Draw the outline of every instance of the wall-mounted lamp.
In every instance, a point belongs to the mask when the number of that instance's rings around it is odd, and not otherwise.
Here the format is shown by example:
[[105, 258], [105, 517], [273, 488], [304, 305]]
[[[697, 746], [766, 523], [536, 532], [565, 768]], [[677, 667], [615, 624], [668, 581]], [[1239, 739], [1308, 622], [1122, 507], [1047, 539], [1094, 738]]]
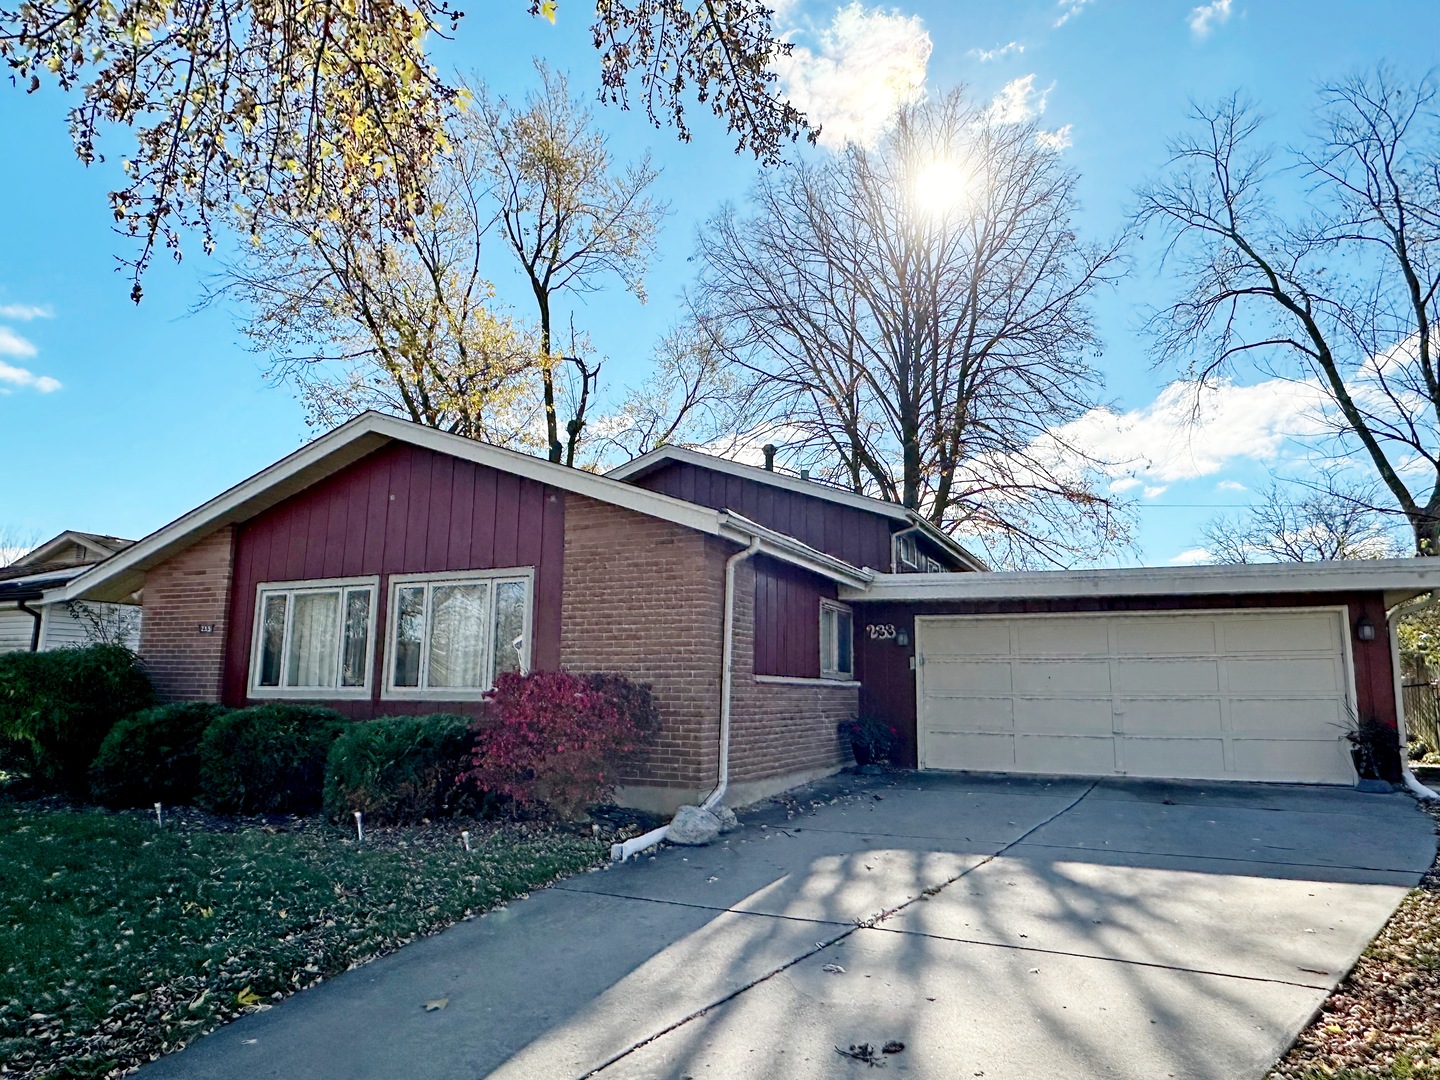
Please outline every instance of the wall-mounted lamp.
[[899, 630], [896, 635], [896, 644], [902, 647], [908, 646], [909, 642], [909, 636], [907, 632], [903, 630]]
[[1369, 617], [1362, 614], [1355, 624], [1355, 635], [1358, 640], [1367, 642], [1375, 640], [1376, 634], [1376, 627]]

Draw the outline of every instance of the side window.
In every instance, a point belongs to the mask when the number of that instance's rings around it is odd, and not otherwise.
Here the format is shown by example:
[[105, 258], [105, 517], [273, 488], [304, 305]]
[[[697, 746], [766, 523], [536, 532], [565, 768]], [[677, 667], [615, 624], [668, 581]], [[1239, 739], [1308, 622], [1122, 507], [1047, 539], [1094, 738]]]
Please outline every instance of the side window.
[[840, 605], [822, 601], [820, 611], [820, 627], [821, 673], [824, 678], [847, 679], [853, 678], [853, 618], [850, 610]]

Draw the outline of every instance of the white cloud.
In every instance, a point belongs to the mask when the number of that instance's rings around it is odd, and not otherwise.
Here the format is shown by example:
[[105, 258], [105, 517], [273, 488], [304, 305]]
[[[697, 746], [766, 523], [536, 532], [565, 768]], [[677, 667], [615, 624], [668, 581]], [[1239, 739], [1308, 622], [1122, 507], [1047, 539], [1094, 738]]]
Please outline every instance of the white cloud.
[[18, 321], [28, 321], [39, 318], [53, 318], [53, 311], [49, 307], [23, 304], [0, 304], [0, 319], [6, 319]]
[[1071, 19], [1079, 14], [1095, 0], [1059, 0], [1058, 6], [1063, 10], [1053, 24], [1057, 28], [1062, 26]]
[[1020, 123], [1034, 118], [1045, 112], [1050, 87], [1038, 91], [1034, 83], [1035, 77], [1034, 73], [1009, 81], [991, 101], [990, 114], [993, 119], [1002, 123]]
[[1114, 479], [1109, 483], [1109, 490], [1115, 494], [1122, 494], [1135, 488], [1141, 485], [1143, 481], [1137, 477], [1133, 476], [1125, 476]]
[[1144, 487], [1143, 492], [1144, 498], [1149, 499], [1157, 498], [1169, 490], [1169, 485], [1162, 484], [1160, 485], [1148, 485]]
[[1213, 32], [1214, 28], [1227, 22], [1231, 14], [1232, 0], [1213, 0], [1213, 2], [1196, 7], [1191, 11], [1188, 21], [1192, 33], [1198, 40], [1204, 40]]
[[[48, 393], [61, 389], [62, 384], [57, 380], [48, 376], [38, 376], [29, 370], [0, 361], [0, 383], [7, 383], [15, 387], [33, 389], [41, 393]], [[11, 392], [0, 386], [0, 392]]]
[[1226, 383], [1197, 394], [1193, 383], [1175, 382], [1164, 388], [1152, 404], [1119, 414], [1107, 408], [1095, 409], [1055, 432], [1059, 439], [1112, 464], [1113, 474], [1129, 489], [1133, 478], [1150, 487], [1212, 475], [1238, 460], [1274, 460], [1290, 438], [1319, 435], [1329, 429], [1323, 417], [1327, 399], [1322, 388], [1312, 383], [1273, 379], [1247, 387]]
[[7, 327], [0, 325], [0, 356], [8, 356], [20, 358], [34, 357], [37, 353], [37, 349], [33, 343], [17, 334]]
[[815, 49], [797, 45], [790, 55], [774, 63], [789, 100], [822, 127], [819, 142], [836, 149], [850, 142], [873, 146], [883, 134], [898, 107], [923, 98], [926, 69], [934, 45], [920, 17], [878, 7], [868, 8], [858, 0], [839, 9], [830, 24], [818, 32]]
[[1250, 490], [1242, 483], [1231, 480], [1222, 480], [1217, 483], [1215, 487], [1216, 491], [1241, 493]]
[[1058, 152], [1062, 151], [1070, 147], [1073, 141], [1071, 136], [1072, 124], [1066, 124], [1053, 131], [1038, 131], [1035, 139], [1043, 146]]
[[974, 48], [969, 53], [983, 63], [990, 62], [1004, 57], [1012, 53], [1023, 54], [1026, 46], [1016, 41], [1012, 41], [1002, 46], [998, 46], [993, 49]]
[[1192, 565], [1209, 563], [1213, 561], [1213, 553], [1202, 547], [1195, 547], [1181, 552], [1167, 560], [1168, 565]]

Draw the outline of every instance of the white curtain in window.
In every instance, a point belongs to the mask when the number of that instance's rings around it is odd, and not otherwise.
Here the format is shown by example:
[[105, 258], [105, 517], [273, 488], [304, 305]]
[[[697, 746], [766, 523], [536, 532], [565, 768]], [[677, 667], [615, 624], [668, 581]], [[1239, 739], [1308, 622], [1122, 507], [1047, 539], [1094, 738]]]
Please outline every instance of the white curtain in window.
[[339, 636], [339, 592], [321, 593], [299, 593], [294, 596], [286, 684], [291, 687], [335, 687]]
[[486, 669], [486, 632], [489, 621], [489, 584], [435, 586], [431, 595], [429, 666], [427, 683], [429, 687], [484, 689], [488, 684]]

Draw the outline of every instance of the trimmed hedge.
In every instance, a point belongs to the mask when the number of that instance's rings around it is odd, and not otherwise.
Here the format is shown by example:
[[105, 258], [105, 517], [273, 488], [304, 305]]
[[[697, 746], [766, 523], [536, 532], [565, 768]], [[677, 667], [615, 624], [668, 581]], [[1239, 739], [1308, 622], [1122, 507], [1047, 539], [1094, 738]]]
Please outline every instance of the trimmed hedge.
[[101, 644], [86, 647], [0, 655], [0, 742], [6, 743], [4, 758], [29, 774], [33, 783], [43, 788], [79, 793], [85, 791], [87, 770], [112, 726], [120, 719], [152, 704], [154, 694], [136, 656], [121, 645]]
[[265, 704], [236, 710], [221, 715], [210, 724], [199, 745], [198, 804], [216, 813], [248, 813], [311, 812], [322, 805], [326, 758], [331, 744], [351, 722], [328, 708], [288, 704]]
[[472, 742], [471, 718], [446, 714], [378, 718], [353, 724], [330, 747], [325, 773], [324, 806], [326, 813], [337, 820], [359, 810], [376, 823], [399, 824], [450, 815], [473, 800], [473, 786], [457, 782], [466, 767]]
[[119, 720], [106, 736], [90, 769], [90, 788], [93, 799], [111, 807], [147, 806], [157, 801], [172, 804], [193, 803], [198, 789], [200, 742], [211, 722], [229, 710], [213, 702], [185, 702], [154, 707]]

